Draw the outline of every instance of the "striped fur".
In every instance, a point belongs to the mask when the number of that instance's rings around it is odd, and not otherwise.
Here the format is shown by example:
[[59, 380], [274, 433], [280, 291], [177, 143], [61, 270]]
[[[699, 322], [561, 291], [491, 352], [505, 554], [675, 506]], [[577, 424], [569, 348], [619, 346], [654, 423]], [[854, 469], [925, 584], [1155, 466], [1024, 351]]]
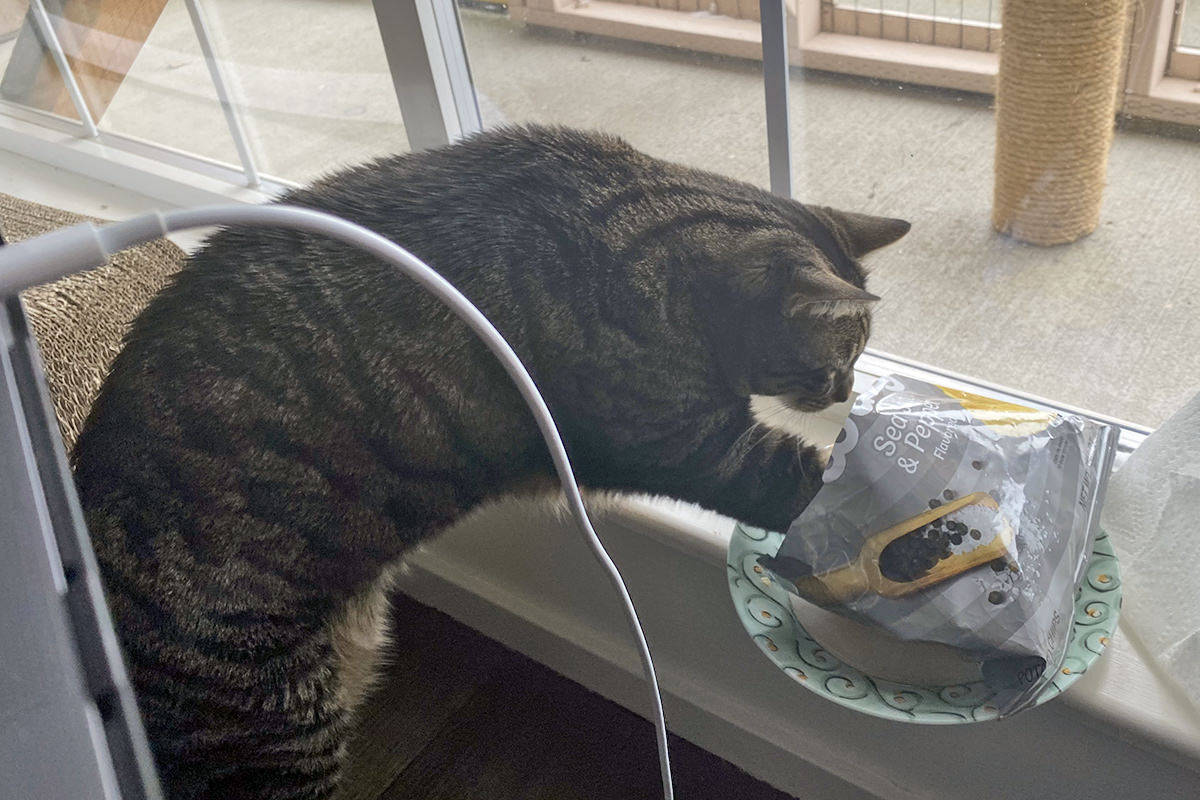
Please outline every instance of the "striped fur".
[[[76, 474], [110, 599], [170, 798], [325, 798], [336, 787], [354, 707], [371, 685], [373, 660], [385, 640], [388, 573], [408, 549], [487, 500], [545, 485], [552, 469], [533, 422], [499, 366], [449, 313], [388, 267], [339, 244], [289, 231], [228, 229], [214, 236], [140, 316], [101, 393], [75, 451]], [[781, 395], [795, 409], [818, 409], [846, 394], [850, 369], [869, 333], [869, 302], [857, 256], [902, 235], [907, 224], [801, 206], [739, 183], [646, 157], [617, 139], [560, 129], [526, 128], [487, 133], [450, 148], [380, 161], [330, 177], [285, 200], [327, 210], [370, 227], [411, 249], [463, 290], [508, 337], [544, 391], [583, 481], [596, 489], [657, 493], [689, 500], [762, 526], [778, 528], [798, 514], [819, 484], [820, 465], [810, 447], [792, 435], [758, 435], [746, 401], [751, 394]]]

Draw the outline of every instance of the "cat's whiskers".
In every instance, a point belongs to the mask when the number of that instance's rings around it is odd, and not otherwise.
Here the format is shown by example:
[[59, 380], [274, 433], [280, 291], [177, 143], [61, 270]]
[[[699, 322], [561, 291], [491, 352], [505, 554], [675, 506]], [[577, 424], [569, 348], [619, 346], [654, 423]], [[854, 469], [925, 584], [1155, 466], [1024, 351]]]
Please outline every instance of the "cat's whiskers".
[[[730, 444], [729, 451], [730, 455], [743, 455], [752, 451], [764, 442], [768, 437], [782, 437], [790, 433], [779, 426], [774, 426], [768, 423], [799, 413], [787, 406], [783, 401], [773, 398], [764, 397], [763, 400], [770, 403], [765, 411], [754, 410], [754, 422]], [[753, 439], [753, 435], [757, 430], [760, 434], [757, 439]]]
[[[723, 474], [734, 469], [740, 464], [747, 454], [753, 451], [769, 439], [773, 437], [777, 440], [776, 445], [789, 435], [777, 428], [764, 424], [783, 411], [787, 410], [785, 406], [781, 406], [765, 415], [755, 414], [755, 420], [731, 443], [725, 456], [717, 468], [718, 473]], [[756, 432], [760, 433], [757, 438], [753, 437]]]
[[[732, 453], [748, 452], [754, 449], [771, 430], [760, 421], [755, 421], [741, 434], [734, 441], [728, 450]], [[753, 442], [749, 441], [756, 430], [762, 429], [762, 436], [757, 440]]]

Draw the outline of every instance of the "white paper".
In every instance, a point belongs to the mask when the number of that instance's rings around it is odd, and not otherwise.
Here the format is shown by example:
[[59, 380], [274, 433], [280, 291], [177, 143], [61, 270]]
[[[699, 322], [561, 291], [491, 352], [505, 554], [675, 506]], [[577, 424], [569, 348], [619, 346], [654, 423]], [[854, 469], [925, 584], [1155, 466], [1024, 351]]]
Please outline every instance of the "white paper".
[[1123, 594], [1122, 623], [1135, 633], [1164, 670], [1200, 710], [1200, 393], [1144, 441], [1111, 479], [1101, 519], [1120, 560]]

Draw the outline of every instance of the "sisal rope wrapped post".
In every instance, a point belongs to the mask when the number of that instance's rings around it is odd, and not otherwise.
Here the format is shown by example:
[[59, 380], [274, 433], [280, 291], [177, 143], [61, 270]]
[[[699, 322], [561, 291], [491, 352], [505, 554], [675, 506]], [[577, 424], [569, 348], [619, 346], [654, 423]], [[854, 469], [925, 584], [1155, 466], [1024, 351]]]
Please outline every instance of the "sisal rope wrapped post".
[[1098, 224], [1114, 121], [1128, 0], [1005, 0], [1002, 9], [1000, 60], [996, 100], [997, 136], [996, 140], [993, 227], [1031, 244], [1050, 245], [1069, 243], [1092, 232]]

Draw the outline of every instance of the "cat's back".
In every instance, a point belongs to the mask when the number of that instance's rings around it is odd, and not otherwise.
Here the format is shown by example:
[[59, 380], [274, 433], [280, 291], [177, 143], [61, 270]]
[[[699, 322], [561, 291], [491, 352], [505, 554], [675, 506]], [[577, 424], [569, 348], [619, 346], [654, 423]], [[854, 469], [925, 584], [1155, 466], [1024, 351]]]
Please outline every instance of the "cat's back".
[[610, 192], [641, 182], [668, 166], [637, 151], [621, 139], [609, 135], [555, 127], [527, 126], [496, 129], [471, 137], [455, 145], [414, 154], [390, 156], [329, 176], [284, 198], [283, 202], [322, 208], [386, 234], [399, 218], [414, 216], [427, 222], [433, 216], [463, 217], [478, 211], [506, 210], [515, 215], [566, 208], [579, 209]]
[[[388, 157], [332, 174], [283, 196], [278, 202], [323, 211], [363, 226], [404, 246], [456, 283], [466, 281], [516, 253], [530, 253], [546, 235], [587, 238], [596, 222], [589, 210], [603, 206], [611, 196], [651, 182], [672, 165], [649, 158], [616, 137], [566, 128], [528, 126], [491, 130], [449, 147]], [[181, 329], [207, 327], [219, 316], [227, 321], [249, 316], [252, 309], [277, 321], [317, 295], [363, 304], [382, 291], [390, 303], [397, 300], [388, 291], [399, 283], [392, 268], [328, 237], [278, 227], [228, 227], [213, 235], [139, 317], [127, 341], [134, 352], [149, 341], [153, 350]]]
[[[86, 506], [119, 486], [161, 487], [165, 497], [205, 468], [187, 464], [207, 460], [219, 472], [222, 458], [236, 459], [239, 439], [261, 442], [264, 428], [278, 428], [275, 437], [299, 440], [312, 435], [293, 424], [296, 419], [324, 418], [331, 437], [362, 436], [355, 418], [330, 419], [351, 407], [361, 421], [388, 411], [389, 399], [378, 396], [379, 371], [394, 366], [398, 349], [406, 351], [409, 361], [451, 371], [462, 354], [450, 347], [450, 314], [387, 264], [324, 236], [271, 227], [231, 227], [215, 233], [135, 321], [86, 425], [74, 455]], [[281, 198], [281, 202], [321, 210], [359, 224], [403, 245], [484, 304], [492, 292], [493, 276], [542, 247], [548, 226], [578, 226], [589, 197], [625, 186], [654, 164], [618, 138], [563, 129], [530, 127], [491, 131], [448, 148], [386, 158], [335, 174]], [[469, 375], [475, 365], [462, 363], [457, 374]], [[163, 474], [168, 467], [190, 474]]]

